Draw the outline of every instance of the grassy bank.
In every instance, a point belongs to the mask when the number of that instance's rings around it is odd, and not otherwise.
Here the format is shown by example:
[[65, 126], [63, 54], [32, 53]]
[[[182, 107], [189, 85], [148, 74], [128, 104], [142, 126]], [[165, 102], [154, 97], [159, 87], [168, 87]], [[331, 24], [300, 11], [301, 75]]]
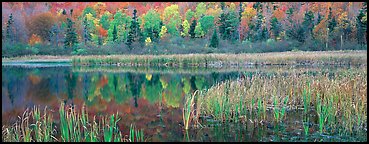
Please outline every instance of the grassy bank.
[[334, 51], [296, 52], [282, 52], [239, 54], [188, 54], [166, 55], [100, 55], [78, 56], [49, 56], [35, 55], [7, 58], [2, 58], [2, 62], [65, 62], [69, 63], [70, 62], [74, 65], [109, 65], [132, 66], [157, 66], [184, 67], [189, 66], [212, 67], [234, 66], [235, 67], [249, 65], [330, 65], [334, 64], [341, 65], [366, 65], [367, 57], [366, 50], [360, 50], [358, 51]]
[[66, 106], [62, 103], [59, 109], [59, 117], [54, 119], [52, 111], [45, 108], [43, 112], [37, 107], [35, 107], [30, 110], [27, 109], [14, 125], [2, 125], [2, 141], [5, 142], [127, 142], [144, 141], [144, 137], [143, 130], [139, 130], [132, 124], [129, 131], [129, 136], [124, 136], [116, 123], [121, 120], [118, 114], [99, 118], [95, 116], [91, 117], [87, 112], [87, 109], [83, 107], [79, 110], [77, 110], [71, 106]]
[[196, 54], [174, 55], [121, 55], [99, 56], [73, 56], [72, 61], [73, 65], [95, 65], [108, 64], [130, 66], [165, 66], [184, 67], [189, 66], [212, 67], [234, 66], [257, 65], [303, 65], [307, 64], [326, 65], [334, 64], [345, 65], [357, 65], [366, 64], [367, 56], [366, 51], [325, 51], [323, 52], [279, 52], [273, 53], [251, 54]]
[[[286, 76], [282, 72], [275, 75], [257, 75], [247, 76], [243, 79], [239, 79], [234, 81], [225, 81], [214, 86], [209, 89], [197, 92], [192, 95], [187, 95], [183, 112], [185, 116], [192, 115], [193, 119], [184, 119], [184, 124], [192, 121], [195, 126], [200, 121], [201, 117], [210, 117], [222, 122], [251, 122], [257, 124], [277, 124], [285, 121], [288, 116], [288, 111], [296, 111], [301, 114], [302, 119], [297, 120], [306, 123], [314, 123], [320, 133], [342, 133], [346, 132], [351, 134], [356, 131], [362, 131], [367, 129], [367, 76], [366, 67], [358, 69], [343, 70], [334, 74], [325, 73], [321, 72], [315, 75], [310, 75], [299, 72]], [[308, 135], [309, 126], [303, 125]], [[311, 119], [312, 115], [314, 119]]]

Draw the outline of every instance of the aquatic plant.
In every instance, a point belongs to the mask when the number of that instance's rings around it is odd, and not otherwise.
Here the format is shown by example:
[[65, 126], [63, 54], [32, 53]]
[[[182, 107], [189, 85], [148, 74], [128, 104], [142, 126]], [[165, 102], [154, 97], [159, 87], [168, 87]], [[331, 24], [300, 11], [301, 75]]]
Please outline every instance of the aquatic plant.
[[[295, 64], [321, 64], [325, 65], [330, 64], [338, 64], [357, 65], [366, 64], [366, 56], [363, 52], [357, 51], [341, 52], [343, 51], [327, 51], [323, 52], [279, 52], [256, 54], [192, 54], [170, 55], [113, 55], [103, 56], [99, 55], [83, 56], [72, 56], [72, 65], [89, 65], [114, 64], [128, 66], [153, 66], [186, 67], [190, 66], [203, 67], [212, 67], [238, 65], [250, 64], [265, 65], [273, 65], [280, 64], [278, 65]], [[9, 60], [8, 58], [3, 60]]]
[[[60, 120], [59, 124], [53, 119], [53, 115], [46, 107], [42, 116], [38, 107], [34, 107], [30, 112], [27, 108], [22, 116], [13, 125], [9, 126], [3, 125], [2, 130], [3, 142], [52, 142], [56, 141], [58, 142], [62, 141], [69, 142], [99, 142], [103, 141], [108, 142], [145, 141], [144, 137], [143, 130], [136, 130], [136, 128], [131, 126], [134, 130], [136, 138], [127, 140], [123, 137], [122, 133], [117, 126], [117, 124], [120, 119], [117, 113], [107, 117], [103, 117], [100, 121], [96, 122], [96, 116], [93, 116], [93, 120], [89, 120], [87, 110], [83, 104], [82, 114], [78, 113], [74, 106], [66, 106], [61, 102], [59, 109]], [[60, 136], [56, 134], [60, 132]]]
[[131, 124], [130, 129], [129, 138], [130, 142], [144, 142], [144, 136], [143, 131], [141, 128], [140, 130], [136, 129], [136, 127], [135, 126]]
[[194, 113], [193, 114], [194, 100], [195, 96], [198, 91], [198, 90], [193, 93], [194, 94], [189, 94], [189, 95], [185, 97], [185, 105], [184, 103], [182, 114], [183, 118], [184, 128], [187, 130], [189, 128], [189, 124], [191, 120], [191, 117], [193, 117]]

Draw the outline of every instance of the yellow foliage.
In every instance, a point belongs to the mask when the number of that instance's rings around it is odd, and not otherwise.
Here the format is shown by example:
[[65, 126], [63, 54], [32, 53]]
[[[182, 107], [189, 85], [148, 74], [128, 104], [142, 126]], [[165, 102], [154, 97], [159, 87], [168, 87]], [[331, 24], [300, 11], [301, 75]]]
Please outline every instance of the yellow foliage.
[[255, 9], [252, 7], [246, 7], [243, 13], [242, 14], [242, 19], [250, 20], [252, 17], [256, 16], [256, 13], [257, 15], [256, 9]]
[[145, 40], [145, 42], [146, 46], [151, 44], [151, 42], [152, 42], [150, 37], [147, 37]]
[[29, 44], [32, 45], [39, 43], [43, 42], [42, 41], [41, 38], [37, 35], [36, 34], [32, 34], [32, 35], [29, 40]]
[[92, 14], [91, 13], [87, 13], [89, 14], [86, 14], [87, 20], [94, 20], [94, 18]]
[[149, 81], [151, 81], [152, 77], [152, 74], [146, 74], [146, 79]]

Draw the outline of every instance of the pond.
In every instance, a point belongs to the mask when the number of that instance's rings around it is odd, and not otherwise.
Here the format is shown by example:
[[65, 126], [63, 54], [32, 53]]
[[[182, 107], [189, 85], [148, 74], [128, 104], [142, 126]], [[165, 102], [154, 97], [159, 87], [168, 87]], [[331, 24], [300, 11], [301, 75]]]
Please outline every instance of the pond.
[[[185, 96], [190, 94], [197, 90], [207, 89], [225, 80], [237, 80], [249, 75], [258, 74], [271, 75], [276, 71], [286, 71], [286, 76], [296, 71], [304, 70], [313, 75], [319, 71], [325, 71], [329, 74], [333, 74], [338, 70], [353, 69], [349, 67], [339, 67], [335, 66], [321, 67], [272, 66], [266, 67], [228, 68], [204, 68], [200, 69], [192, 68], [185, 69], [181, 68], [165, 68], [160, 67], [150, 68], [119, 67], [115, 66], [83, 67], [77, 67], [66, 64], [12, 64], [2, 65], [2, 125], [13, 123], [17, 120], [17, 116], [22, 115], [25, 109], [35, 106], [47, 107], [56, 111], [62, 102], [80, 107], [85, 104], [90, 115], [102, 116], [119, 112], [122, 119], [118, 124], [121, 130], [127, 135], [131, 123], [144, 130], [146, 141], [367, 141], [367, 135], [366, 131], [355, 133], [355, 135], [345, 135], [334, 133], [327, 135], [319, 134], [316, 123], [311, 123], [311, 135], [305, 137], [300, 114], [294, 111], [289, 112], [286, 122], [278, 126], [264, 125], [257, 126], [253, 123], [222, 123], [210, 118], [202, 121], [203, 128], [192, 128], [188, 131], [183, 130], [182, 112]], [[311, 119], [317, 117], [312, 114]]]

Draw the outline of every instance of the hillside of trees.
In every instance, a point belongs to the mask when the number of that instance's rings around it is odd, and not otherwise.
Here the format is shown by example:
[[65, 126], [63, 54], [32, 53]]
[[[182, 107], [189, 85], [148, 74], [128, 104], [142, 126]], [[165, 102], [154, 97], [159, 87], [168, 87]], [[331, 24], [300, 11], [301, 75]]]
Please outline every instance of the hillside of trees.
[[309, 51], [360, 49], [367, 49], [367, 2], [361, 2], [170, 2], [164, 3], [154, 2], [14, 2], [2, 2], [2, 57], [7, 57], [27, 55], [71, 55], [146, 54], [174, 54], [197, 53], [243, 53], [266, 52], [294, 51], [298, 50]]

